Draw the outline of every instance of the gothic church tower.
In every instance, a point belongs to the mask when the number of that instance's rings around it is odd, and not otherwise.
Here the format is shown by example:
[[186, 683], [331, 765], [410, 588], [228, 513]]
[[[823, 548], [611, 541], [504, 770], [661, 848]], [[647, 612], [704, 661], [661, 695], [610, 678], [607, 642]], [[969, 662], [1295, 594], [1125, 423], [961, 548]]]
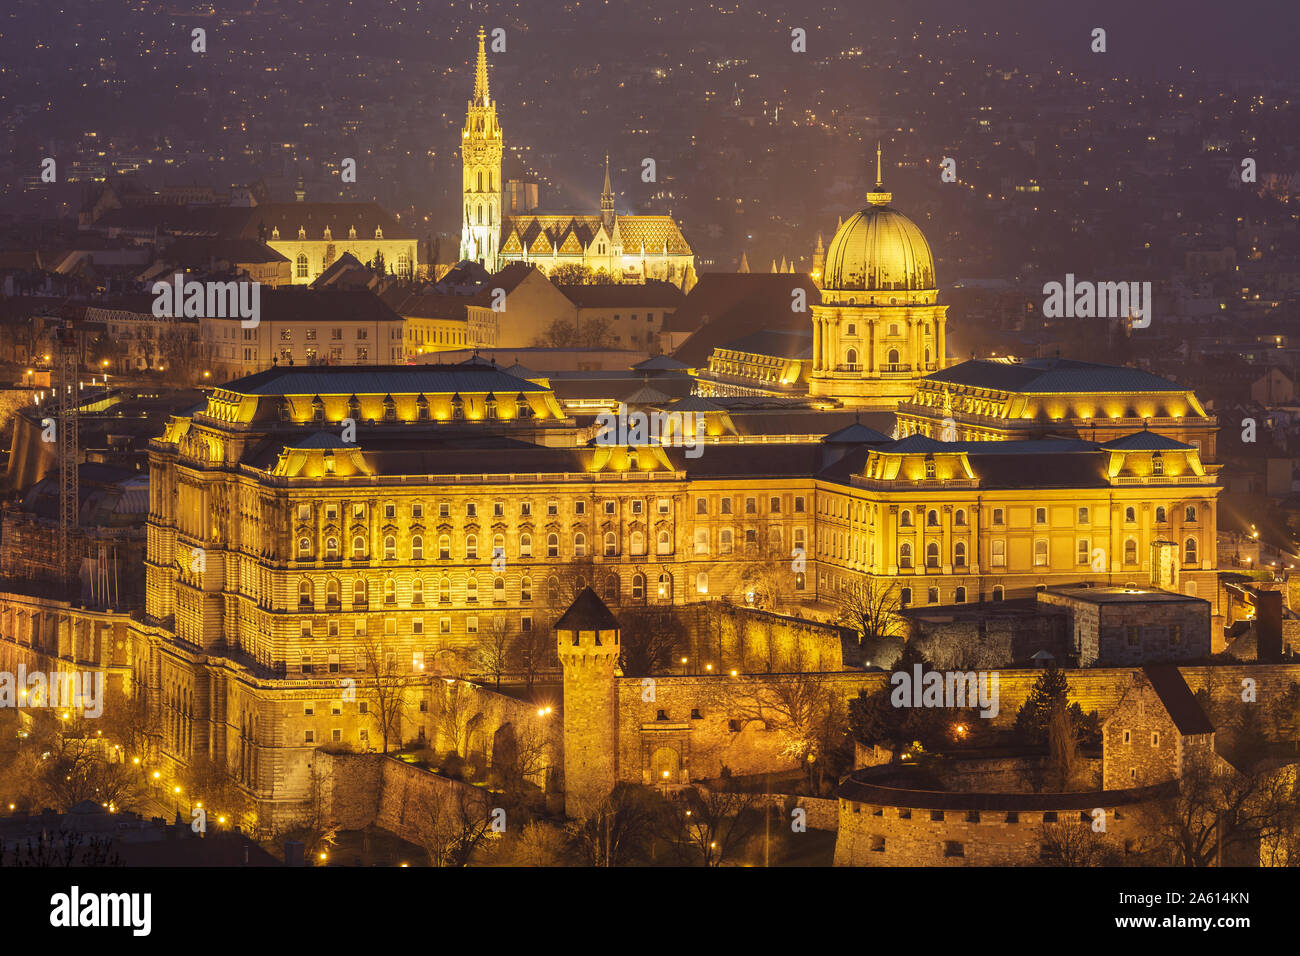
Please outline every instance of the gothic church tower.
[[463, 221], [460, 258], [481, 262], [490, 272], [497, 269], [498, 240], [501, 228], [502, 198], [501, 168], [503, 141], [495, 106], [489, 92], [484, 30], [481, 26], [478, 32], [478, 51], [474, 95], [468, 105], [466, 122], [462, 134], [463, 196]]

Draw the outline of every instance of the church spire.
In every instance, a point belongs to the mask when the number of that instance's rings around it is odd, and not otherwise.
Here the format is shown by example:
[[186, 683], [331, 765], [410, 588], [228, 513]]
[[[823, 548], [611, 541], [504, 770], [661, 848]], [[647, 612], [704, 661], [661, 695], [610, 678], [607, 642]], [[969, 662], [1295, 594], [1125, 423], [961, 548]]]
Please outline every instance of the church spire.
[[609, 165], [609, 157], [608, 152], [605, 157], [605, 171], [604, 184], [600, 202], [601, 217], [606, 229], [612, 229], [614, 221], [614, 198], [611, 185]]
[[742, 256], [737, 271], [739, 273], [746, 274], [750, 272], [750, 269], [745, 252], [742, 249]]
[[478, 31], [478, 48], [474, 98], [475, 105], [486, 106], [490, 104], [490, 99], [485, 42], [485, 31], [481, 25]]
[[892, 193], [883, 190], [882, 161], [882, 148], [878, 139], [876, 153], [876, 175], [875, 188], [867, 193], [866, 197], [869, 204], [880, 206], [886, 205], [892, 201]]

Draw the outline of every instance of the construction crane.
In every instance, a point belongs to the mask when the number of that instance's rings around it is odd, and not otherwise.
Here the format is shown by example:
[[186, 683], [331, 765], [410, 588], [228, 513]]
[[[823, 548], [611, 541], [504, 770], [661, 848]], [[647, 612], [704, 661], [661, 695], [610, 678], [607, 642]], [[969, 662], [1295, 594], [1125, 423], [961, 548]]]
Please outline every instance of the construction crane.
[[76, 334], [71, 324], [65, 322], [55, 329], [55, 376], [57, 424], [56, 432], [60, 486], [59, 565], [60, 575], [70, 587], [75, 587], [79, 574], [79, 567], [71, 566], [70, 540], [78, 525], [79, 495], [78, 466], [78, 354]]

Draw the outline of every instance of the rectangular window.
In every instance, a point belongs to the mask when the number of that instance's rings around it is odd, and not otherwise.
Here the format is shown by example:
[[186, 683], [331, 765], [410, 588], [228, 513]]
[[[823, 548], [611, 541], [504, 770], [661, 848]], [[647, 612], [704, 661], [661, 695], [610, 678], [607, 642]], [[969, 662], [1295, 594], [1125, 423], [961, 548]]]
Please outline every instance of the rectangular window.
[[721, 514], [726, 515], [732, 514], [732, 499], [729, 497], [725, 497], [721, 499]]
[[996, 526], [1000, 526], [1004, 524], [1004, 510], [1001, 508], [994, 508], [992, 514], [992, 524]]

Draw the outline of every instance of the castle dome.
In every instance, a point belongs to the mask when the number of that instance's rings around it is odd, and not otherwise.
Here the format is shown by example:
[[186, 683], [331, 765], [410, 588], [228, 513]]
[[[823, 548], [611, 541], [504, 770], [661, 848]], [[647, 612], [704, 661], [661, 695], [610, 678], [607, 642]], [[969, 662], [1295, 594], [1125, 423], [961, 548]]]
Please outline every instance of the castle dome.
[[929, 245], [920, 229], [907, 217], [890, 206], [893, 195], [882, 188], [880, 149], [877, 145], [877, 179], [875, 189], [867, 194], [868, 205], [840, 226], [826, 250], [822, 289], [829, 292], [846, 291], [884, 292], [903, 291], [928, 291], [937, 289], [933, 258]]
[[929, 245], [922, 232], [911, 220], [888, 205], [873, 203], [846, 221], [836, 233], [827, 250], [822, 285], [827, 291], [912, 291], [937, 289], [933, 258]]

